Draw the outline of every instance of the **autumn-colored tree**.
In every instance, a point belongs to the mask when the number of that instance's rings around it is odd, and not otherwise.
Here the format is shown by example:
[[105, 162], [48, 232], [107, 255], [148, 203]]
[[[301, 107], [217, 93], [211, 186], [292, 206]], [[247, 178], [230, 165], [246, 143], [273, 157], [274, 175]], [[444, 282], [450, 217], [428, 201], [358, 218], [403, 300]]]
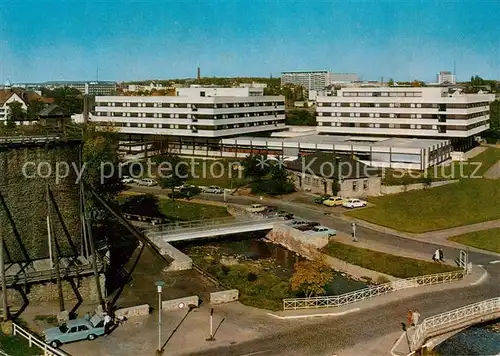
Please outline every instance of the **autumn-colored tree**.
[[320, 295], [325, 293], [325, 286], [330, 282], [333, 277], [332, 269], [330, 267], [326, 262], [323, 256], [317, 255], [311, 260], [307, 260], [296, 263], [294, 269], [294, 273], [291, 278], [290, 281], [292, 291], [303, 293], [307, 298], [315, 295]]

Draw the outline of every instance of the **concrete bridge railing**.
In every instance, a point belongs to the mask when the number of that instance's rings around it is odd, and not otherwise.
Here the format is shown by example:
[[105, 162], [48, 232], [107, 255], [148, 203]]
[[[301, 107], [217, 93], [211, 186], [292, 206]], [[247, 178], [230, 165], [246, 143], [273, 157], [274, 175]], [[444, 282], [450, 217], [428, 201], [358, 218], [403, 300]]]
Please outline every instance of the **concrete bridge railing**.
[[416, 328], [410, 340], [411, 348], [414, 351], [421, 349], [429, 338], [448, 332], [473, 325], [477, 323], [496, 319], [500, 317], [500, 297], [468, 305], [448, 312], [446, 312], [424, 319]]
[[422, 286], [447, 283], [450, 282], [460, 280], [467, 274], [465, 270], [455, 271], [421, 276], [393, 281], [388, 283], [378, 285], [339, 295], [331, 296], [325, 296], [305, 298], [291, 298], [283, 300], [283, 310], [290, 310], [320, 308], [336, 307], [354, 303], [360, 301], [404, 289]]

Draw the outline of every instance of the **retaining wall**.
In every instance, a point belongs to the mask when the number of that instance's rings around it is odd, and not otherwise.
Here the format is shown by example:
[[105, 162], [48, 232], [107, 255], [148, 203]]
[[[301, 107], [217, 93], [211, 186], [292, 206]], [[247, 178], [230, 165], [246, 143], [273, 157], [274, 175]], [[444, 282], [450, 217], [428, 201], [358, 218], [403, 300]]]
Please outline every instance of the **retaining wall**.
[[[30, 303], [45, 302], [58, 300], [58, 294], [57, 283], [53, 282], [46, 282], [29, 285], [27, 296], [30, 302]], [[97, 287], [94, 276], [88, 276], [86, 277], [82, 277], [79, 282], [75, 277], [73, 280], [84, 301], [99, 302]], [[64, 280], [62, 283], [62, 287], [63, 295], [65, 300], [78, 300], [73, 289], [68, 281]], [[10, 288], [7, 290], [8, 302], [16, 305], [24, 302], [18, 290]], [[100, 274], [100, 285], [103, 296], [105, 299], [105, 278], [104, 274]]]
[[132, 307], [127, 308], [117, 309], [115, 312], [115, 316], [118, 317], [124, 316], [128, 318], [133, 317], [147, 315], [150, 313], [150, 306], [147, 304], [142, 304], [144, 305], [140, 305]]
[[429, 184], [431, 185], [426, 185], [422, 183], [411, 184], [407, 185], [389, 186], [381, 185], [381, 194], [396, 194], [408, 191], [415, 190], [419, 190], [432, 188], [446, 185], [458, 182], [460, 180], [451, 180], [449, 181], [443, 181], [433, 182]]
[[303, 232], [283, 224], [275, 224], [274, 228], [266, 235], [266, 239], [278, 244], [279, 244], [287, 249], [296, 253], [301, 256], [308, 258], [312, 258], [317, 251], [328, 244], [328, 236], [309, 236]]
[[159, 248], [162, 255], [167, 256], [174, 259], [164, 271], [174, 271], [187, 270], [192, 269], [192, 259], [188, 256], [180, 251], [170, 244], [164, 241], [161, 237], [153, 236], [148, 236], [155, 245]]
[[229, 290], [217, 292], [210, 293], [210, 303], [214, 305], [219, 304], [231, 302], [238, 300], [239, 296], [239, 291], [235, 289], [231, 290]]
[[197, 307], [199, 304], [199, 297], [197, 296], [191, 296], [187, 297], [175, 299], [170, 300], [162, 301], [162, 309], [168, 311], [173, 310], [177, 310], [188, 309], [189, 305], [193, 305]]
[[355, 265], [346, 262], [337, 258], [326, 255], [324, 255], [327, 263], [335, 270], [346, 273], [347, 274], [358, 279], [364, 279], [368, 278], [376, 282], [381, 277], [385, 277], [387, 280], [392, 281], [399, 280], [399, 278], [368, 269]]

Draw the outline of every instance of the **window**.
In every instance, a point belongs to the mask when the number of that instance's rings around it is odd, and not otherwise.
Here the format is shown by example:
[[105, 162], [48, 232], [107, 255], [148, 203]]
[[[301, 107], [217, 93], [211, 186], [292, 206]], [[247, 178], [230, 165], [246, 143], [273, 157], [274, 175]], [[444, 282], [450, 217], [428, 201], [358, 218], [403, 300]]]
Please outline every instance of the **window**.
[[76, 327], [72, 327], [69, 331], [69, 333], [76, 333], [77, 331], [77, 327], [75, 326]]
[[369, 186], [368, 181], [366, 178], [363, 182], [363, 188], [364, 190], [368, 190]]
[[357, 181], [353, 181], [352, 184], [352, 189], [353, 191], [357, 191], [358, 189], [358, 183]]
[[81, 331], [87, 331], [88, 329], [89, 328], [85, 325], [80, 325], [79, 327], [78, 325], [78, 329], [79, 333]]

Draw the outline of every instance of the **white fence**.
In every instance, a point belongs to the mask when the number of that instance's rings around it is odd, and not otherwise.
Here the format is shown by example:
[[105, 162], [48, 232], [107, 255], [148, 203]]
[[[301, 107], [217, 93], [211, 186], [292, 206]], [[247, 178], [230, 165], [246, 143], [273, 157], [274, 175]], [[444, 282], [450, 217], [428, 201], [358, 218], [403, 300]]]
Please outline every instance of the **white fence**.
[[470, 324], [474, 324], [477, 317], [486, 317], [486, 319], [492, 320], [498, 317], [498, 313], [500, 313], [500, 298], [495, 298], [469, 305], [464, 307], [430, 317], [423, 320], [422, 323], [417, 326], [411, 340], [411, 346], [412, 350], [416, 350], [422, 347], [426, 339], [434, 333], [440, 331], [444, 328], [451, 328], [447, 331], [452, 331], [454, 326], [459, 327], [467, 326]]
[[13, 332], [14, 336], [19, 335], [28, 340], [30, 348], [34, 345], [38, 347], [44, 351], [43, 355], [46, 356], [70, 356], [70, 355], [62, 351], [52, 347], [39, 339], [33, 335], [28, 331], [22, 328], [18, 324], [13, 323]]
[[403, 279], [367, 288], [352, 292], [334, 296], [325, 296], [305, 298], [291, 298], [283, 300], [283, 310], [290, 310], [333, 307], [337, 307], [350, 304], [377, 296], [386, 294], [400, 290], [415, 287], [446, 283], [463, 279], [466, 273], [465, 270], [456, 271], [415, 277], [407, 279]]

